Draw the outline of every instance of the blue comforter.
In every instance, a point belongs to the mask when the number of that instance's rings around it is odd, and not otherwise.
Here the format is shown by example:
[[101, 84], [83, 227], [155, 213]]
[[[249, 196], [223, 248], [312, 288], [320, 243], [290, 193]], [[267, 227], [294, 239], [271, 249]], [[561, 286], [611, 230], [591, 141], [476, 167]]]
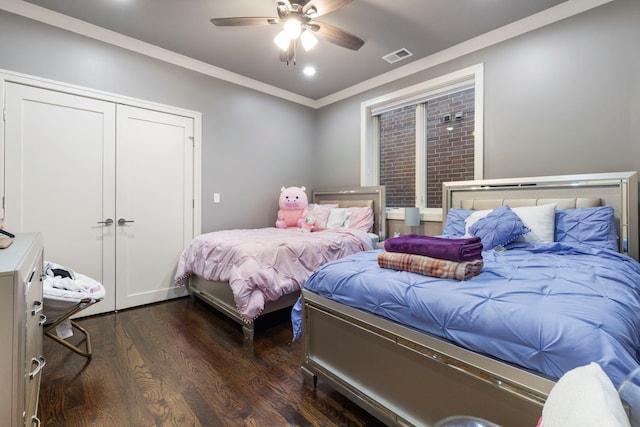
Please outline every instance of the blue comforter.
[[[481, 274], [467, 281], [440, 279], [408, 272], [380, 268], [377, 263], [378, 250], [363, 252], [329, 263], [319, 268], [305, 283], [304, 288], [332, 300], [373, 313], [423, 331], [440, 336], [476, 352], [487, 354], [541, 373], [555, 380], [571, 369], [593, 362], [600, 364], [616, 386], [639, 364], [640, 336], [640, 264], [632, 259], [613, 251], [576, 244], [549, 243], [545, 244], [513, 244], [504, 252], [483, 251], [484, 268]], [[295, 340], [301, 335], [301, 304], [299, 300], [292, 313]]]

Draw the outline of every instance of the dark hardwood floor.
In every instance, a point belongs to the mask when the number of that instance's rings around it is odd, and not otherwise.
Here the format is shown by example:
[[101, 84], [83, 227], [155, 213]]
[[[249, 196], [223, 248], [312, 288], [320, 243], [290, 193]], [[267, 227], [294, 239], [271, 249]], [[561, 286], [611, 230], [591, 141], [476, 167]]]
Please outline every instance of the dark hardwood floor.
[[[288, 310], [266, 315], [257, 320], [254, 344], [245, 341], [240, 326], [198, 300], [189, 297], [113, 313], [80, 319], [78, 323], [92, 333], [93, 357], [87, 360], [48, 338], [44, 337], [44, 352], [47, 362], [43, 372], [39, 411], [44, 426], [118, 426], [379, 426], [383, 424], [322, 382], [313, 390], [304, 385], [299, 367], [301, 359], [301, 342], [291, 343], [291, 329]], [[77, 331], [72, 340], [79, 341]]]

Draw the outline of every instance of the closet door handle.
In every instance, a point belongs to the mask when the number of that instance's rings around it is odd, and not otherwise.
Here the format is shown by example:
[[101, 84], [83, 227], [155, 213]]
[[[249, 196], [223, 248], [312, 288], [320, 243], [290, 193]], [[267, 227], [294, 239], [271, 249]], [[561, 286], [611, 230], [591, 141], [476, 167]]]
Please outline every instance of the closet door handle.
[[101, 221], [96, 222], [99, 224], [103, 224], [109, 226], [113, 224], [113, 219], [109, 218], [105, 219], [107, 220]]
[[118, 219], [118, 225], [122, 226], [126, 224], [127, 223], [132, 223], [136, 221], [132, 220], [127, 220], [123, 218], [119, 218], [121, 219]]

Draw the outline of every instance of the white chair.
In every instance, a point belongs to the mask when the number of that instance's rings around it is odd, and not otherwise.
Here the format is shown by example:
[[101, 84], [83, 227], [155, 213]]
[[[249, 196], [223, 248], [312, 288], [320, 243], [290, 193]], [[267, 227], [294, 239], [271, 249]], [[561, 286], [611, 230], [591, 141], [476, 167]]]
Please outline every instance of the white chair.
[[[46, 319], [43, 332], [47, 336], [78, 354], [89, 359], [92, 355], [91, 341], [89, 332], [71, 319], [72, 316], [96, 303], [100, 302], [105, 297], [105, 289], [102, 284], [87, 276], [75, 272], [65, 267], [45, 261], [44, 269], [43, 292], [43, 309]], [[73, 335], [73, 327], [85, 336], [85, 349], [82, 349], [66, 340]]]

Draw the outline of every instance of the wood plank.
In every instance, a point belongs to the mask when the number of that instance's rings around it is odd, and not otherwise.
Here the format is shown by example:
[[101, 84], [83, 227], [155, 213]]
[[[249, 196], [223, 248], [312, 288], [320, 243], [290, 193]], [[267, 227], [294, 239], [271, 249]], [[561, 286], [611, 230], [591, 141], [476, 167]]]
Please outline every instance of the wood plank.
[[[244, 340], [240, 326], [197, 299], [189, 297], [80, 319], [78, 323], [91, 332], [93, 356], [89, 361], [45, 337], [44, 350], [47, 360], [42, 379], [39, 415], [46, 426], [220, 426], [383, 426], [380, 422], [343, 396], [320, 381], [315, 391], [304, 386], [299, 366], [302, 355], [300, 342], [290, 343], [292, 334], [288, 309], [259, 317], [256, 325], [257, 331], [253, 344]], [[70, 339], [76, 343], [82, 338], [77, 335]]]

